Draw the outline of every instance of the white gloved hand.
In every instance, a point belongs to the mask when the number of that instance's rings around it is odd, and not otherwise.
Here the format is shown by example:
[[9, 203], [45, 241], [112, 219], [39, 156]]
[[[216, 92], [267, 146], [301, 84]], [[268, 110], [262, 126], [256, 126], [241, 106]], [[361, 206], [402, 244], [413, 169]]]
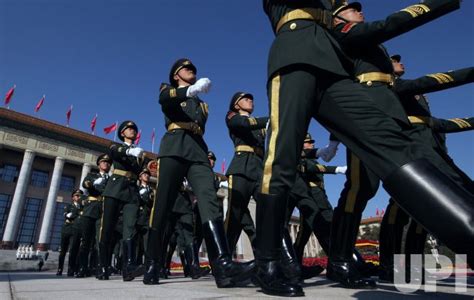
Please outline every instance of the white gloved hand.
[[71, 213], [73, 212], [70, 212], [67, 214], [66, 215], [67, 218], [71, 218], [73, 214]]
[[127, 149], [126, 154], [130, 156], [138, 157], [142, 154], [144, 150], [142, 148], [136, 147], [135, 148], [131, 148]]
[[338, 141], [330, 141], [328, 145], [326, 147], [318, 149], [316, 155], [321, 158], [326, 162], [328, 162], [333, 159], [336, 154], [337, 150], [337, 148], [340, 142]]
[[199, 93], [207, 93], [210, 89], [211, 85], [211, 81], [207, 78], [202, 78], [198, 80], [197, 80], [195, 84], [190, 86], [189, 87], [186, 94], [187, 97], [191, 97], [195, 96]]
[[141, 195], [145, 194], [147, 190], [144, 188], [140, 190], [139, 193]]
[[338, 174], [345, 174], [347, 170], [347, 166], [338, 166], [337, 168], [336, 166], [335, 173]]
[[102, 177], [97, 178], [95, 181], [94, 179], [93, 185], [96, 186], [100, 185], [104, 180], [104, 178]]

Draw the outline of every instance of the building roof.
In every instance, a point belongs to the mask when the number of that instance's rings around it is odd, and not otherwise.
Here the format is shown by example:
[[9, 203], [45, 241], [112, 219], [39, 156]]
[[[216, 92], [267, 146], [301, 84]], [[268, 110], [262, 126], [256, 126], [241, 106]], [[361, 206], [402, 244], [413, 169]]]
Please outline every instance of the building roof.
[[[0, 126], [5, 126], [33, 134], [46, 137], [55, 140], [82, 147], [88, 149], [94, 150], [98, 152], [107, 152], [110, 145], [114, 143], [113, 141], [78, 130], [41, 119], [25, 114], [8, 109], [0, 108]], [[146, 156], [156, 158], [156, 155], [148, 151]]]

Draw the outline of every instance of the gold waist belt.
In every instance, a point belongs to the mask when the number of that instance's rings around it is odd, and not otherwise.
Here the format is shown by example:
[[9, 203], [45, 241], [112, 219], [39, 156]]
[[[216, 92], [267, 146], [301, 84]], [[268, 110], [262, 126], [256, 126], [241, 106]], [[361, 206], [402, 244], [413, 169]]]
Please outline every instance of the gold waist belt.
[[369, 86], [371, 86], [373, 82], [381, 82], [389, 84], [391, 86], [393, 86], [394, 82], [394, 77], [393, 75], [380, 72], [368, 72], [370, 73], [365, 73], [358, 76], [357, 77], [360, 83], [365, 83]]
[[255, 147], [247, 145], [240, 145], [235, 147], [235, 152], [248, 152], [255, 153], [259, 156], [263, 157], [264, 155], [264, 151], [263, 149], [259, 147]]
[[103, 197], [101, 196], [96, 197], [92, 196], [88, 196], [87, 200], [90, 201], [103, 201]]
[[278, 33], [282, 26], [287, 23], [291, 21], [298, 20], [311, 20], [327, 28], [332, 28], [332, 14], [330, 11], [317, 8], [302, 8], [300, 9], [296, 9], [289, 12], [284, 15], [278, 22], [276, 27], [275, 32]]
[[194, 134], [203, 136], [203, 132], [199, 125], [193, 122], [176, 122], [174, 123], [169, 124], [167, 130], [170, 131], [178, 129], [180, 129], [192, 132]]
[[411, 124], [424, 124], [428, 126], [430, 126], [432, 122], [431, 119], [431, 117], [425, 116], [408, 116], [408, 118]]
[[130, 171], [126, 171], [118, 169], [114, 169], [113, 172], [113, 174], [121, 176], [126, 177], [129, 179], [137, 179], [137, 178], [136, 174]]

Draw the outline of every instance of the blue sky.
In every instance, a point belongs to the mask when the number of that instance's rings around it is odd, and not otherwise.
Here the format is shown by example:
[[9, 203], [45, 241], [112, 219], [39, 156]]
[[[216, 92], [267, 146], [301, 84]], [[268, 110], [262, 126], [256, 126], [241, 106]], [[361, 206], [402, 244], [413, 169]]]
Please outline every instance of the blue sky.
[[[151, 131], [155, 126], [157, 134], [156, 150], [164, 130], [164, 119], [157, 101], [160, 83], [167, 81], [169, 68], [177, 58], [189, 57], [198, 66], [198, 77], [209, 77], [213, 83], [211, 93], [201, 96], [211, 107], [205, 138], [210, 148], [216, 152], [218, 159], [216, 170], [220, 170], [220, 162], [225, 158], [228, 164], [232, 157], [233, 149], [224, 121], [229, 99], [235, 91], [242, 90], [255, 94], [255, 115], [267, 115], [268, 110], [265, 90], [267, 56], [273, 35], [260, 1], [254, 0], [225, 1], [219, 0], [175, 0], [171, 1], [155, 0], [93, 0], [74, 1], [70, 0], [0, 0], [0, 92], [2, 97], [14, 83], [17, 87], [10, 108], [26, 114], [34, 114], [34, 107], [44, 93], [46, 100], [39, 114], [41, 118], [65, 125], [67, 107], [74, 105], [70, 127], [88, 132], [91, 120], [98, 112], [97, 135], [104, 136], [101, 129], [117, 121], [131, 119], [136, 121], [143, 132], [141, 146], [151, 151]], [[391, 53], [400, 53], [407, 68], [406, 78], [413, 78], [424, 74], [471, 66], [474, 62], [474, 1], [464, 1], [460, 10], [385, 44]], [[473, 116], [474, 112], [473, 98], [474, 87], [471, 85], [428, 95], [433, 115], [444, 118]], [[461, 133], [448, 136], [448, 145], [451, 156], [472, 178], [474, 174], [472, 133]], [[367, 1], [361, 3], [369, 5], [363, 9], [367, 20], [376, 20], [416, 2], [414, 1]], [[335, 205], [345, 177], [328, 175], [326, 179], [327, 192], [331, 202]], [[382, 189], [368, 205], [364, 216], [375, 215], [376, 208], [383, 209], [389, 198]], [[319, 145], [325, 145], [329, 134], [314, 122], [310, 130]], [[345, 165], [344, 147], [340, 147], [338, 155], [331, 164]]]

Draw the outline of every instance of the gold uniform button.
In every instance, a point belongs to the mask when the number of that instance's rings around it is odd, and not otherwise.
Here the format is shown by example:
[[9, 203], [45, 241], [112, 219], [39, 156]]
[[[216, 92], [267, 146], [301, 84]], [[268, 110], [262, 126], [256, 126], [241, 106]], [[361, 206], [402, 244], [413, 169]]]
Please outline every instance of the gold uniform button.
[[372, 81], [367, 81], [367, 86], [372, 86], [373, 82], [372, 84]]
[[291, 31], [292, 30], [296, 29], [297, 25], [296, 23], [291, 23], [290, 26]]

